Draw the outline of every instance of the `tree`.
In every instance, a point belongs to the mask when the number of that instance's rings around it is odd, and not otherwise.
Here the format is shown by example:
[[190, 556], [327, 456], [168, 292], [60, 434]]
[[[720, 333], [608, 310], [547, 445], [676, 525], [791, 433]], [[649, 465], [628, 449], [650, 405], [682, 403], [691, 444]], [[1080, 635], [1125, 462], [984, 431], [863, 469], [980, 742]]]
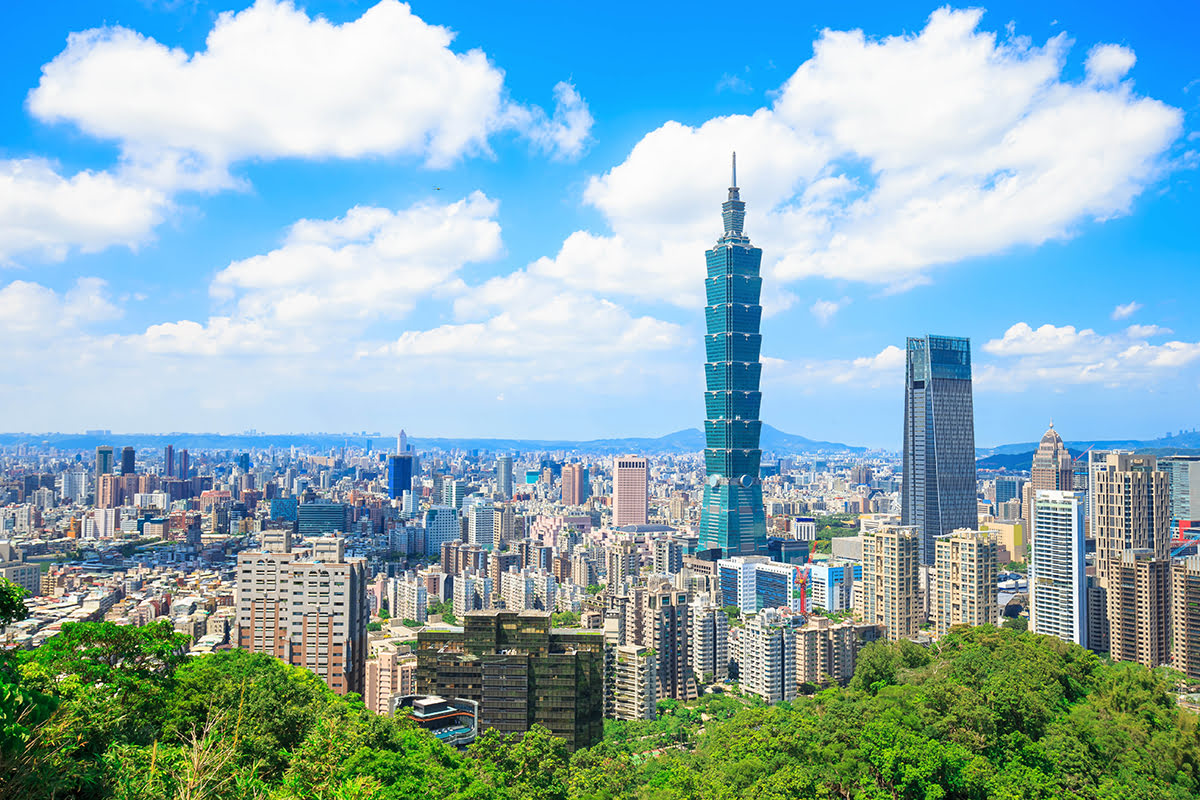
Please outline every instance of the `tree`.
[[21, 653], [21, 672], [25, 678], [43, 689], [64, 690], [69, 682], [80, 687], [105, 686], [119, 693], [143, 691], [150, 685], [160, 684], [185, 660], [190, 641], [187, 635], [175, 632], [171, 623], [166, 621], [140, 626], [128, 626], [107, 622], [64, 623], [60, 633], [33, 650]]
[[13, 622], [23, 620], [29, 615], [23, 599], [29, 594], [24, 588], [0, 576], [0, 627], [9, 625]]

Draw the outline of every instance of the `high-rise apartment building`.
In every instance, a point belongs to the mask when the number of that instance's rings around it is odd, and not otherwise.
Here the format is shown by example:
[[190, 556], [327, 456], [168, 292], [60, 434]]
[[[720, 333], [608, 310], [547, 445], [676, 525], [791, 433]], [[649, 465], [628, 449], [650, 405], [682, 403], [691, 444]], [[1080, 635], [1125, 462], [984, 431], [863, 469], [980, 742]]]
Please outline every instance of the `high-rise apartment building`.
[[113, 473], [114, 457], [114, 450], [112, 446], [105, 445], [96, 447], [95, 470], [95, 480], [98, 486], [101, 475]]
[[641, 592], [640, 625], [640, 639], [639, 643], [653, 650], [657, 658], [656, 672], [659, 683], [659, 697], [687, 700], [691, 675], [691, 660], [689, 656], [688, 618], [689, 610], [687, 592], [674, 590], [667, 585], [660, 585]]
[[854, 622], [848, 621], [834, 624], [828, 617], [811, 616], [803, 627], [793, 629], [795, 653], [795, 677], [797, 684], [806, 683], [821, 685], [832, 682], [842, 685], [847, 684], [853, 676], [859, 644]]
[[1172, 565], [1172, 583], [1170, 592], [1172, 611], [1172, 667], [1185, 674], [1190, 682], [1200, 680], [1200, 556], [1192, 556], [1184, 559], [1174, 561]]
[[479, 724], [504, 734], [525, 732], [536, 723], [565, 739], [571, 749], [589, 746], [603, 738], [604, 688], [603, 684], [604, 638], [602, 631], [551, 631], [549, 612], [493, 610], [465, 614], [462, 629], [426, 628], [418, 634], [417, 692], [479, 702]]
[[917, 529], [909, 527], [884, 527], [862, 537], [862, 575], [864, 620], [870, 624], [883, 625], [888, 639], [894, 641], [915, 636], [918, 632], [922, 621], [921, 604], [919, 594], [920, 534]]
[[735, 628], [730, 633], [731, 658], [737, 665], [739, 686], [745, 691], [758, 696], [770, 704], [795, 699], [797, 691], [795, 664], [795, 645], [792, 627], [776, 612], [765, 611], [754, 616], [743, 626]]
[[468, 513], [467, 541], [472, 544], [476, 544], [491, 552], [495, 547], [496, 525], [496, 508], [489, 503], [481, 503], [470, 506]]
[[998, 620], [997, 587], [998, 560], [996, 538], [984, 531], [961, 530], [935, 540], [935, 584], [932, 601], [932, 615], [935, 632], [943, 636], [954, 625], [976, 626], [986, 624], [996, 624]]
[[614, 591], [620, 586], [634, 581], [640, 574], [640, 557], [636, 543], [627, 539], [608, 543], [605, 548], [606, 580], [610, 590]]
[[705, 466], [707, 478], [703, 492], [699, 537], [701, 549], [720, 549], [725, 556], [758, 554], [766, 551], [766, 526], [760, 473], [761, 339], [761, 249], [752, 246], [744, 231], [745, 208], [736, 182], [736, 158], [734, 154], [732, 179], [722, 211], [724, 232], [714, 247], [706, 252]]
[[646, 525], [648, 520], [648, 461], [644, 458], [633, 456], [625, 456], [614, 459], [613, 476], [613, 527]]
[[336, 694], [363, 693], [367, 643], [366, 626], [369, 615], [366, 590], [366, 565], [364, 559], [345, 559], [343, 539], [330, 537], [316, 540], [303, 550], [292, 550], [291, 531], [263, 532], [260, 551], [242, 551], [238, 557], [237, 610], [239, 647], [254, 652], [264, 652], [319, 675]]
[[1040, 490], [1034, 496], [1036, 526], [1031, 537], [1029, 567], [1030, 617], [1029, 627], [1033, 632], [1053, 636], [1085, 646], [1088, 642], [1087, 617], [1087, 587], [1085, 571], [1084, 512], [1084, 492]]
[[587, 489], [588, 471], [586, 466], [578, 463], [568, 463], [563, 466], [561, 477], [561, 498], [564, 505], [571, 506], [582, 505], [587, 498]]
[[690, 610], [690, 652], [692, 673], [703, 681], [724, 680], [728, 674], [729, 655], [728, 648], [730, 626], [727, 615], [719, 606], [692, 606]]
[[365, 672], [365, 683], [363, 701], [367, 708], [381, 715], [391, 715], [392, 698], [415, 694], [416, 654], [401, 652], [394, 646], [381, 646], [379, 652], [366, 661]]
[[1093, 488], [1097, 573], [1107, 609], [1107, 637], [1110, 656], [1115, 660], [1137, 661], [1152, 668], [1162, 663], [1167, 653], [1170, 617], [1167, 599], [1170, 584], [1168, 552], [1170, 533], [1169, 485], [1167, 474], [1159, 470], [1155, 456], [1111, 452], [1105, 459], [1106, 469], [1094, 473], [1095, 484]]
[[658, 680], [656, 674], [656, 656], [649, 648], [633, 645], [616, 645], [610, 663], [610, 674], [607, 678], [612, 685], [611, 702], [610, 718], [621, 720], [656, 720]]
[[496, 474], [497, 488], [502, 498], [507, 501], [512, 499], [513, 493], [513, 458], [509, 455], [502, 455], [497, 458]]
[[960, 529], [976, 529], [978, 525], [971, 364], [969, 338], [928, 336], [907, 339], [902, 489], [901, 494], [901, 525], [914, 527], [918, 530], [921, 564], [931, 565], [934, 561], [936, 537]]

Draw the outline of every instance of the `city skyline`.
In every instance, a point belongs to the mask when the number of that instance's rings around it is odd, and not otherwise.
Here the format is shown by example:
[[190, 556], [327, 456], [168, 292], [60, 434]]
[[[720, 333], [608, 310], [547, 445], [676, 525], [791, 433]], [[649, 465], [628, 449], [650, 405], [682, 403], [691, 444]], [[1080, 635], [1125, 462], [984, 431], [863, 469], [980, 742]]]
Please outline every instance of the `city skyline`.
[[[1191, 426], [1200, 357], [1200, 327], [1176, 290], [1198, 256], [1192, 237], [1197, 60], [1179, 20], [1121, 10], [1010, 4], [984, 12], [913, 4], [822, 10], [768, 7], [727, 22], [735, 35], [755, 34], [755, 54], [696, 53], [688, 22], [620, 34], [637, 38], [665, 28], [638, 66], [614, 64], [602, 42], [611, 20], [587, 17], [596, 37], [566, 46], [561, 17], [518, 25], [493, 8], [310, 3], [291, 7], [266, 0], [257, 4], [63, 4], [52, 16], [21, 8], [6, 35], [0, 204], [0, 332], [17, 346], [0, 409], [12, 429], [241, 430], [272, 424], [287, 430], [394, 430], [397, 414], [411, 427], [447, 435], [577, 438], [658, 435], [693, 426], [702, 415], [698, 248], [708, 244], [706, 198], [723, 188], [719, 166], [735, 148], [763, 209], [752, 232], [765, 257], [763, 420], [810, 438], [899, 449], [903, 337], [916, 328], [976, 341], [976, 440], [986, 444], [1034, 440], [1042, 420], [1054, 418], [1076, 438], [1147, 437]], [[444, 96], [477, 98], [471, 114], [456, 114], [438, 97], [386, 91], [393, 81], [421, 76], [441, 64]], [[300, 40], [330, 54], [292, 65], [256, 61], [251, 35], [284, 51]], [[1109, 410], [1150, 393], [1155, 401], [1119, 432]], [[294, 82], [326, 69], [340, 92], [302, 92]], [[142, 384], [139, 403], [130, 403], [117, 388], [150, 372], [172, 380]], [[415, 42], [410, 60], [376, 47], [391, 36]], [[694, 60], [686, 76], [673, 67], [683, 47]], [[191, 117], [194, 98], [209, 103], [206, 121]], [[338, 70], [337, 55], [354, 52], [354, 66]], [[894, 73], [896, 87], [870, 78]]]

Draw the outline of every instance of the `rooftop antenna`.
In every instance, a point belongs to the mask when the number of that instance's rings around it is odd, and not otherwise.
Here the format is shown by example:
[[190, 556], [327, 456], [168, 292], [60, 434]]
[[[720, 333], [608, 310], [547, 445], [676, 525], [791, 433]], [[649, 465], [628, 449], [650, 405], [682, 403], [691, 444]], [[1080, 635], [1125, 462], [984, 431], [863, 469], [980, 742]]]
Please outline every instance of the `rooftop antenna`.
[[732, 155], [732, 167], [731, 188], [737, 188], [736, 167], [736, 151], [734, 151]]

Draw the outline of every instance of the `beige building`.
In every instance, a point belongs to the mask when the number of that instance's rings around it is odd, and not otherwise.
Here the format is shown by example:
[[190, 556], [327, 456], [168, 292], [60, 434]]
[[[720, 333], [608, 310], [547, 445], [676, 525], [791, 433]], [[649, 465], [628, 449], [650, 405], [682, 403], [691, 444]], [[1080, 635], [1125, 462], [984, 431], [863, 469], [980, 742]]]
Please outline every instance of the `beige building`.
[[646, 525], [648, 520], [648, 461], [644, 458], [633, 456], [625, 456], [614, 459], [613, 476], [613, 527], [621, 527], [631, 525]]
[[415, 675], [417, 660], [415, 653], [405, 652], [394, 646], [380, 647], [380, 651], [366, 661], [365, 670], [364, 703], [368, 709], [382, 715], [390, 714], [393, 697], [415, 694]]
[[1105, 458], [1104, 468], [1093, 473], [1092, 517], [1095, 521], [1097, 575], [1105, 600], [1109, 653], [1114, 660], [1136, 661], [1152, 668], [1164, 662], [1167, 656], [1168, 628], [1170, 621], [1168, 602], [1170, 564], [1168, 554], [1170, 517], [1169, 512], [1168, 475], [1159, 470], [1155, 456], [1111, 452]]
[[805, 625], [793, 631], [795, 655], [794, 663], [796, 684], [809, 683], [821, 685], [830, 680], [842, 685], [847, 684], [853, 675], [858, 647], [855, 623], [848, 621], [836, 624], [826, 617], [812, 616]]
[[364, 559], [345, 559], [343, 538], [321, 537], [304, 549], [293, 550], [290, 531], [275, 531], [262, 534], [262, 550], [239, 553], [237, 597], [238, 621], [238, 646], [253, 652], [264, 652], [319, 675], [336, 694], [363, 693], [366, 652], [366, 625], [369, 614], [366, 591], [366, 565]]
[[17, 585], [27, 590], [32, 597], [42, 593], [42, 577], [39, 564], [27, 562], [24, 552], [7, 541], [0, 541], [0, 576]]
[[862, 561], [863, 613], [866, 623], [884, 626], [886, 638], [892, 641], [909, 638], [917, 634], [921, 624], [919, 585], [919, 535], [914, 527], [891, 527], [879, 529], [874, 534], [864, 534], [862, 538]]
[[617, 645], [610, 660], [611, 670], [609, 678], [611, 682], [610, 707], [606, 716], [621, 720], [654, 720], [656, 716], [658, 680], [656, 674], [656, 653], [649, 648], [633, 645]]
[[1005, 564], [1013, 561], [1027, 563], [1028, 559], [1028, 540], [1026, 535], [1027, 531], [1022, 521], [1008, 520], [988, 522], [981, 525], [981, 529], [992, 533], [995, 537], [997, 545], [997, 559], [1000, 564]]
[[976, 626], [986, 624], [996, 624], [998, 619], [997, 592], [997, 542], [989, 532], [963, 529], [935, 540], [935, 574], [932, 595], [932, 615], [935, 633], [943, 636], [954, 625]]
[[1172, 666], [1185, 674], [1190, 681], [1200, 681], [1200, 556], [1193, 556], [1186, 559], [1175, 561], [1172, 566], [1171, 598], [1172, 614]]

